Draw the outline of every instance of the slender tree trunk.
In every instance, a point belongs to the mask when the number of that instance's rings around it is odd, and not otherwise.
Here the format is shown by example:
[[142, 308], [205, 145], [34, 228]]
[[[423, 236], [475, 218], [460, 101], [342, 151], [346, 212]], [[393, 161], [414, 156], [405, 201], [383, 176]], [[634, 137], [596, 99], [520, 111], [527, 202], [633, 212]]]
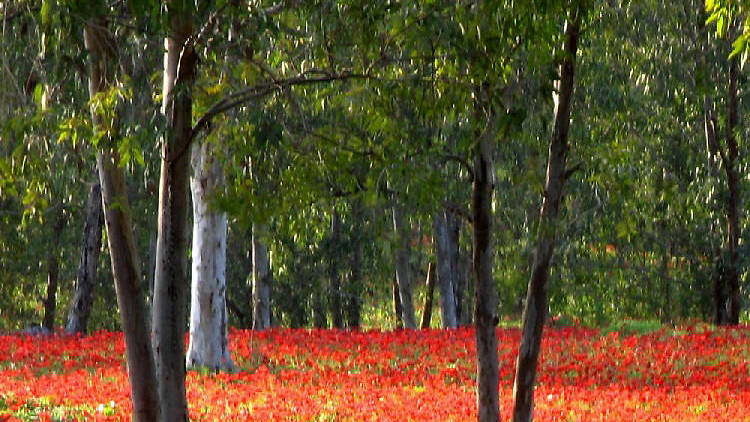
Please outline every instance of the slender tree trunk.
[[428, 265], [428, 269], [426, 281], [426, 290], [425, 301], [420, 326], [421, 329], [425, 329], [430, 328], [435, 283], [436, 273], [435, 267], [431, 261]]
[[314, 289], [312, 296], [313, 325], [315, 328], [324, 329], [328, 327], [328, 322], [327, 318], [326, 305], [324, 293], [325, 288], [323, 283], [314, 283]]
[[575, 11], [571, 19], [566, 22], [564, 54], [560, 68], [560, 78], [555, 100], [555, 114], [553, 131], [550, 145], [544, 198], [540, 218], [534, 257], [523, 316], [522, 336], [517, 363], [513, 393], [514, 398], [513, 422], [530, 422], [533, 416], [533, 395], [538, 358], [541, 342], [543, 327], [547, 311], [547, 284], [557, 231], [559, 209], [562, 202], [564, 185], [568, 175], [566, 164], [571, 103], [574, 85], [574, 70], [579, 34], [579, 12]]
[[98, 261], [101, 249], [102, 237], [102, 230], [104, 222], [102, 207], [101, 185], [95, 182], [91, 187], [86, 209], [86, 218], [84, 226], [83, 243], [77, 276], [75, 294], [67, 316], [66, 333], [86, 333], [88, 329], [88, 321], [91, 311], [93, 300], [93, 293], [96, 281]]
[[193, 202], [192, 276], [190, 322], [190, 337], [187, 355], [187, 367], [205, 367], [215, 370], [232, 370], [233, 366], [229, 350], [228, 333], [228, 318], [226, 302], [226, 258], [227, 236], [227, 217], [225, 213], [212, 208], [210, 202], [214, 195], [224, 187], [224, 177], [223, 170], [215, 155], [215, 146], [207, 141], [193, 147], [192, 158], [193, 175], [191, 179], [191, 187]]
[[187, 249], [190, 151], [190, 144], [192, 140], [192, 87], [196, 76], [197, 55], [188, 41], [191, 34], [189, 5], [181, 4], [175, 7], [171, 1], [168, 6], [173, 12], [169, 33], [165, 41], [163, 101], [163, 111], [167, 118], [167, 128], [161, 147], [161, 170], [159, 196], [157, 255], [153, 304], [153, 334], [162, 421], [184, 421], [188, 419], [185, 385], [185, 361], [184, 338], [186, 331], [186, 314], [188, 291], [188, 253]]
[[[492, 122], [488, 120], [485, 132], [479, 135], [474, 158], [474, 177], [472, 199], [472, 212], [474, 227], [473, 269], [476, 277], [475, 296], [476, 300], [475, 317], [475, 328], [477, 359], [477, 389], [478, 421], [483, 422], [497, 422], [499, 418], [497, 338], [496, 326], [499, 321], [497, 314], [497, 295], [492, 273], [494, 252], [492, 242], [492, 199], [494, 188], [494, 173], [491, 146]], [[481, 122], [481, 117], [487, 116], [492, 118], [488, 110], [480, 110], [478, 105], [483, 103], [483, 89], [477, 89], [475, 109], [477, 123]]]
[[729, 78], [727, 98], [728, 112], [726, 135], [726, 149], [722, 149], [719, 140], [718, 120], [715, 115], [710, 97], [706, 97], [704, 104], [705, 134], [708, 153], [708, 160], [714, 174], [718, 177], [716, 169], [716, 162], [720, 159], [726, 175], [727, 183], [727, 196], [724, 205], [727, 218], [727, 227], [726, 240], [727, 256], [725, 260], [720, 251], [717, 255], [717, 273], [714, 279], [714, 298], [716, 309], [716, 323], [721, 325], [728, 324], [738, 324], [741, 305], [739, 291], [739, 239], [740, 205], [739, 176], [736, 169], [739, 152], [735, 134], [738, 122], [737, 81], [738, 66], [736, 57], [729, 62]]
[[413, 302], [411, 275], [409, 263], [409, 250], [407, 228], [406, 224], [401, 215], [401, 210], [399, 205], [394, 204], [393, 209], [393, 223], [398, 242], [395, 259], [396, 267], [396, 277], [401, 308], [401, 315], [403, 322], [405, 328], [413, 329], [417, 328], [415, 312]]
[[[353, 243], [351, 261], [351, 269], [350, 276], [345, 291], [346, 295], [344, 296], [346, 304], [345, 308], [347, 324], [348, 328], [358, 328], [360, 324], [361, 294], [363, 281], [363, 275], [362, 268], [363, 262], [364, 246], [359, 231], [353, 235]], [[358, 230], [364, 226], [363, 207], [361, 199], [355, 199], [352, 205], [352, 216], [353, 226]]]
[[342, 306], [342, 296], [340, 272], [338, 262], [338, 258], [343, 251], [340, 250], [341, 222], [338, 212], [334, 210], [331, 216], [331, 230], [330, 234], [329, 267], [330, 283], [329, 304], [333, 320], [333, 327], [340, 329], [344, 327], [344, 322]]
[[56, 314], [56, 310], [57, 294], [59, 282], [59, 257], [60, 253], [59, 242], [62, 231], [65, 225], [65, 219], [62, 204], [59, 204], [59, 210], [56, 211], [57, 215], [51, 230], [51, 241], [46, 261], [47, 275], [47, 287], [46, 296], [44, 302], [44, 313], [42, 327], [49, 332], [53, 332]]
[[738, 57], [733, 57], [729, 63], [728, 104], [728, 116], [726, 138], [727, 148], [726, 161], [724, 165], [727, 178], [728, 194], [726, 206], [727, 218], [727, 240], [729, 260], [726, 270], [728, 289], [727, 322], [734, 325], [739, 324], [739, 318], [741, 305], [740, 300], [739, 277], [739, 254], [738, 250], [740, 231], [740, 204], [739, 177], [737, 172], [738, 146], [735, 134], [738, 123]]
[[252, 237], [253, 247], [253, 329], [258, 330], [264, 330], [270, 328], [271, 324], [271, 315], [270, 296], [271, 280], [272, 276], [271, 272], [269, 252], [266, 245], [267, 239], [267, 225], [260, 223], [254, 223]]
[[400, 295], [399, 294], [398, 283], [395, 273], [392, 279], [392, 300], [394, 308], [395, 321], [395, 325], [396, 329], [404, 329], [402, 314], [402, 307]]
[[443, 328], [455, 328], [458, 326], [456, 293], [457, 287], [457, 272], [454, 246], [452, 243], [447, 211], [443, 211], [436, 214], [433, 219], [437, 268], [440, 297], [441, 320]]
[[[707, 149], [708, 163], [712, 175], [717, 178], [719, 177], [718, 162], [721, 158], [722, 153], [717, 134], [718, 130], [718, 122], [715, 116], [711, 98], [707, 96], [704, 100], [704, 123], [706, 143]], [[726, 287], [725, 266], [721, 248], [717, 246], [715, 250], [716, 263], [713, 278], [713, 297], [715, 305], [715, 323], [720, 325], [727, 323], [727, 296]]]
[[[158, 394], [153, 355], [140, 280], [140, 272], [133, 234], [131, 219], [123, 172], [118, 166], [119, 158], [117, 152], [104, 149], [97, 152], [97, 161], [109, 250], [116, 291], [121, 323], [125, 338], [127, 367], [133, 405], [133, 420], [137, 422], [148, 422], [157, 421], [159, 416]], [[106, 22], [102, 20], [86, 24], [84, 36], [87, 50], [90, 69], [89, 80], [89, 91], [92, 99], [99, 93], [107, 91], [109, 83], [106, 77], [107, 63], [113, 59], [114, 40], [110, 38]], [[92, 106], [92, 120], [95, 128], [101, 130], [101, 119]]]

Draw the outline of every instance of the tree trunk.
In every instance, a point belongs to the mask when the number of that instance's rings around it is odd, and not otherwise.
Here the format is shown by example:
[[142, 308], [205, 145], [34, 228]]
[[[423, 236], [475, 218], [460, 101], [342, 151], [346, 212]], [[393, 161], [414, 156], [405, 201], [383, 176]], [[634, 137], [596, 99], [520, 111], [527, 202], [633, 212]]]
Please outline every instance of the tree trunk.
[[233, 369], [228, 340], [228, 318], [226, 302], [226, 267], [227, 221], [226, 213], [213, 209], [210, 203], [212, 199], [222, 188], [224, 184], [223, 170], [215, 155], [216, 146], [207, 141], [193, 147], [192, 160], [193, 175], [191, 179], [191, 187], [193, 202], [192, 277], [190, 319], [190, 337], [187, 355], [187, 367], [205, 367], [215, 371]]
[[97, 272], [97, 266], [101, 249], [102, 237], [102, 230], [104, 222], [102, 207], [101, 185], [95, 182], [91, 187], [86, 209], [86, 218], [84, 226], [83, 243], [77, 276], [75, 294], [68, 314], [66, 328], [66, 333], [86, 333], [88, 329], [88, 321], [91, 311], [93, 300], [93, 292], [95, 287]]
[[[494, 252], [492, 244], [492, 199], [494, 188], [494, 173], [490, 139], [492, 121], [488, 121], [486, 130], [480, 135], [475, 149], [473, 190], [472, 195], [472, 212], [474, 227], [473, 269], [476, 281], [475, 296], [476, 300], [475, 317], [475, 328], [477, 359], [477, 391], [478, 421], [483, 422], [497, 422], [499, 418], [497, 337], [496, 326], [499, 321], [497, 314], [497, 293], [492, 274]], [[475, 103], [476, 124], [481, 122], [481, 117], [486, 115], [492, 118], [487, 110], [480, 110], [479, 105]], [[482, 90], [478, 88], [476, 98], [483, 98]]]
[[402, 314], [402, 308], [400, 296], [399, 294], [398, 283], [395, 273], [392, 279], [392, 300], [394, 309], [395, 321], [395, 325], [396, 329], [404, 329]]
[[313, 324], [314, 327], [320, 329], [324, 329], [328, 327], [325, 297], [325, 286], [321, 283], [312, 282], [313, 286], [312, 298]]
[[[364, 245], [360, 233], [356, 232], [353, 237], [350, 277], [346, 286], [344, 299], [346, 304], [345, 308], [347, 325], [348, 328], [358, 328], [360, 325], [361, 297], [363, 281], [363, 276], [362, 267], [363, 263]], [[351, 211], [353, 226], [356, 230], [360, 230], [364, 227], [363, 206], [361, 199], [357, 198], [353, 202]]]
[[185, 389], [185, 362], [184, 339], [186, 327], [188, 253], [187, 248], [190, 143], [192, 139], [192, 88], [195, 78], [197, 63], [197, 55], [188, 40], [191, 35], [189, 6], [182, 5], [174, 8], [168, 36], [165, 41], [166, 48], [164, 62], [163, 111], [167, 118], [167, 129], [162, 143], [157, 240], [157, 253], [153, 305], [153, 334], [162, 421], [184, 421], [188, 419]]
[[740, 203], [739, 176], [736, 169], [739, 152], [735, 134], [738, 121], [737, 82], [738, 65], [736, 57], [729, 61], [729, 78], [727, 98], [728, 112], [726, 135], [726, 150], [719, 143], [719, 135], [718, 120], [715, 115], [710, 97], [705, 97], [704, 104], [705, 134], [708, 154], [708, 160], [714, 174], [718, 177], [716, 162], [720, 159], [726, 175], [727, 183], [727, 194], [724, 206], [727, 218], [727, 226], [726, 241], [727, 255], [725, 260], [719, 249], [717, 256], [717, 272], [714, 278], [714, 300], [716, 308], [715, 323], [722, 325], [739, 323], [740, 304], [739, 285], [739, 254], [738, 250], [739, 240]]
[[396, 277], [401, 308], [401, 315], [403, 322], [404, 328], [416, 329], [417, 327], [415, 312], [413, 302], [411, 275], [409, 261], [409, 250], [407, 228], [406, 224], [401, 215], [401, 210], [399, 205], [393, 204], [393, 222], [398, 244], [395, 255], [396, 273]]
[[42, 327], [49, 332], [53, 332], [56, 314], [56, 308], [57, 294], [59, 282], [59, 257], [60, 253], [59, 242], [65, 223], [63, 204], [59, 203], [59, 208], [56, 212], [56, 219], [50, 233], [51, 240], [46, 262], [47, 272], [47, 287], [46, 296], [44, 302], [44, 313]]
[[253, 329], [258, 330], [264, 330], [270, 328], [271, 322], [270, 292], [272, 275], [271, 273], [269, 252], [266, 244], [267, 240], [267, 225], [260, 223], [254, 223], [252, 235], [253, 249]]
[[338, 212], [334, 210], [331, 216], [331, 224], [329, 256], [329, 269], [330, 281], [329, 304], [333, 320], [333, 327], [340, 329], [344, 327], [344, 323], [342, 305], [342, 297], [340, 271], [339, 272], [338, 258], [343, 251], [340, 250], [340, 243], [341, 221]]
[[547, 312], [547, 284], [557, 231], [559, 209], [562, 202], [564, 184], [569, 174], [566, 168], [571, 103], [574, 85], [574, 70], [579, 34], [579, 12], [575, 11], [566, 23], [564, 47], [564, 55], [560, 68], [560, 78], [555, 100], [555, 114], [553, 131], [550, 145], [544, 198], [541, 212], [534, 257], [523, 316], [522, 335], [518, 358], [513, 393], [514, 399], [513, 422], [530, 422], [533, 416], [533, 395], [538, 358], [541, 342], [543, 327]]
[[[137, 422], [150, 422], [158, 420], [159, 414], [157, 387], [154, 364], [154, 359], [145, 310], [145, 305], [139, 277], [140, 273], [123, 173], [122, 169], [118, 167], [119, 157], [116, 152], [104, 149], [97, 152], [97, 161], [109, 250], [122, 328], [125, 338], [127, 367], [133, 406], [133, 420]], [[101, 20], [96, 22], [87, 22], [84, 34], [90, 68], [89, 81], [89, 89], [92, 100], [97, 94], [108, 91], [109, 86], [106, 76], [106, 65], [111, 58], [113, 52], [114, 40], [110, 38], [106, 22]], [[92, 106], [92, 121], [95, 129], [103, 131], [101, 119]]]
[[455, 257], [456, 253], [455, 246], [452, 241], [448, 219], [448, 211], [443, 211], [436, 214], [433, 221], [434, 231], [437, 267], [440, 298], [441, 320], [443, 328], [456, 328], [458, 325], [456, 292], [457, 294], [457, 263]]
[[435, 267], [432, 262], [429, 262], [426, 283], [426, 288], [425, 301], [420, 325], [420, 329], [425, 329], [430, 328], [435, 283]]
[[727, 323], [735, 325], [739, 323], [740, 307], [741, 309], [739, 282], [739, 254], [738, 250], [740, 230], [740, 204], [739, 177], [737, 172], [738, 146], [735, 134], [738, 123], [738, 57], [733, 57], [729, 63], [728, 106], [728, 115], [726, 136], [727, 150], [726, 159], [724, 166], [727, 178], [728, 194], [726, 205], [727, 219], [727, 229], [728, 261], [726, 269], [727, 282], [728, 286]]

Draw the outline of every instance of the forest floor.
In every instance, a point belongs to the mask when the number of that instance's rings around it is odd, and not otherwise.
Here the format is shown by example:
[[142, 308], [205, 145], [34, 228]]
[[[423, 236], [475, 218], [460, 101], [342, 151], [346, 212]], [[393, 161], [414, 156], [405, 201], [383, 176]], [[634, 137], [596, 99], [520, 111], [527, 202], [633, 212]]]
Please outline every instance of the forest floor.
[[[392, 332], [276, 329], [264, 332], [232, 330], [230, 344], [238, 372], [232, 373], [189, 372], [187, 383], [191, 419], [195, 421], [474, 421], [476, 412], [474, 388], [475, 356], [473, 330], [466, 328], [456, 330], [396, 331]], [[674, 329], [666, 328], [640, 335], [576, 327], [552, 328], [545, 331], [535, 410], [536, 421], [750, 421], [750, 327], [719, 329], [699, 324]], [[86, 337], [11, 335], [0, 336], [0, 421], [130, 420], [131, 407], [124, 358], [123, 336], [119, 333], [98, 332]], [[510, 413], [514, 363], [519, 341], [519, 329], [498, 328], [502, 411], [504, 421]]]

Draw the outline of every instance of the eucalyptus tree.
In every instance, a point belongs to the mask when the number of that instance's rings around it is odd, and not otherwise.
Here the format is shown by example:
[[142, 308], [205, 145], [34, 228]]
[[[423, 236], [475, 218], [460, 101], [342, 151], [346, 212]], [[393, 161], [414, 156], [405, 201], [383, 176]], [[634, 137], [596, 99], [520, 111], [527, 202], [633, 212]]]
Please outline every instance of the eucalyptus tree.
[[559, 69], [559, 78], [556, 82], [554, 120], [550, 143], [543, 203], [540, 218], [534, 256], [523, 315], [521, 343], [518, 354], [513, 392], [514, 396], [513, 421], [518, 422], [532, 421], [533, 409], [533, 393], [536, 376], [536, 369], [541, 345], [542, 333], [548, 309], [547, 285], [557, 233], [558, 219], [563, 198], [564, 185], [576, 167], [568, 168], [567, 159], [569, 147], [568, 134], [571, 117], [571, 106], [573, 98], [575, 67], [581, 24], [586, 14], [585, 5], [580, 2], [573, 2], [568, 10], [565, 25], [563, 46]]
[[[709, 157], [709, 165], [719, 165], [725, 172], [727, 194], [723, 205], [726, 215], [726, 236], [725, 245], [727, 258], [722, 260], [723, 273], [715, 279], [714, 291], [716, 306], [716, 324], [738, 324], [741, 308], [739, 279], [741, 270], [739, 253], [742, 209], [740, 180], [737, 168], [741, 157], [737, 137], [739, 130], [738, 76], [741, 57], [744, 64], [748, 54], [747, 38], [750, 33], [750, 15], [742, 23], [742, 10], [736, 5], [713, 1], [706, 1], [706, 9], [710, 14], [706, 23], [716, 22], [717, 47], [722, 51], [725, 43], [721, 38], [729, 36], [734, 37], [733, 46], [726, 49], [727, 62], [727, 85], [724, 103], [726, 107], [725, 127], [721, 129], [712, 98], [708, 95], [705, 100], [705, 134]], [[721, 138], [725, 139], [722, 145]]]

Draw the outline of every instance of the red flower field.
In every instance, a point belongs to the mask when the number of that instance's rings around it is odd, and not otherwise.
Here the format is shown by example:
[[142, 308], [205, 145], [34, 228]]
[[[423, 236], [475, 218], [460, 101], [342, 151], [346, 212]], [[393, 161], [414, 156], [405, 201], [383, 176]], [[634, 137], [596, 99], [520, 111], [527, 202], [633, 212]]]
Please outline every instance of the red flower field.
[[[331, 421], [475, 421], [473, 330], [469, 329], [383, 332], [355, 332], [277, 329], [265, 332], [231, 331], [231, 347], [238, 372], [230, 374], [190, 372], [187, 380], [191, 419], [198, 421], [234, 420]], [[750, 421], [750, 328], [715, 329], [700, 325], [679, 330], [664, 330], [645, 335], [626, 336], [616, 333], [602, 334], [598, 330], [579, 328], [548, 329], [545, 333], [539, 385], [536, 391], [535, 421]], [[0, 421], [35, 420], [129, 420], [131, 411], [124, 359], [123, 336], [119, 333], [99, 332], [84, 338], [59, 336], [47, 338], [22, 335], [0, 336]], [[517, 329], [499, 329], [499, 344], [502, 416], [509, 416], [514, 361], [520, 337]]]

